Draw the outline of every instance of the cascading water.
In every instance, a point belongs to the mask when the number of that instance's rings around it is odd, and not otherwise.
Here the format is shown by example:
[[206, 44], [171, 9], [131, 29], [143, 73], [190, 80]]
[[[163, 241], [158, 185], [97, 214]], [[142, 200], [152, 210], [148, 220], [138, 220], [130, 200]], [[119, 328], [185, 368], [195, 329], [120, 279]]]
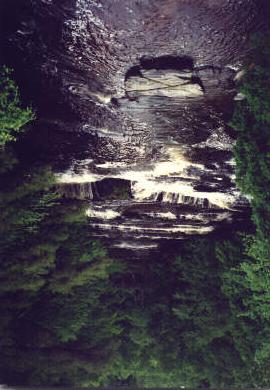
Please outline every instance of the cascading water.
[[[161, 238], [178, 239], [191, 234], [203, 234], [213, 230], [219, 224], [232, 220], [246, 203], [234, 185], [234, 168], [231, 149], [234, 142], [227, 124], [232, 109], [237, 75], [246, 52], [246, 42], [250, 34], [259, 28], [260, 10], [256, 1], [220, 0], [99, 0], [32, 1], [22, 19], [20, 25], [9, 40], [15, 45], [21, 65], [33, 70], [33, 77], [39, 80], [37, 93], [41, 119], [37, 126], [37, 135], [47, 133], [48, 153], [54, 162], [60, 190], [67, 198], [85, 200], [90, 204], [87, 213], [94, 234], [100, 237], [109, 237], [112, 244], [119, 248], [153, 248]], [[44, 110], [43, 95], [52, 97], [50, 103]]]

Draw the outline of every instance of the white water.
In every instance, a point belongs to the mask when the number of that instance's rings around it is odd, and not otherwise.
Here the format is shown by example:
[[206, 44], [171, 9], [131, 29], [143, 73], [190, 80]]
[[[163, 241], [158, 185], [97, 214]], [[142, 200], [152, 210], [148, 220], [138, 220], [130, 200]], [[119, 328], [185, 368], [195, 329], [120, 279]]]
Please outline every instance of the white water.
[[115, 219], [121, 215], [120, 213], [109, 209], [107, 210], [98, 210], [90, 208], [86, 210], [86, 214], [89, 218], [93, 218], [107, 220], [111, 220]]
[[[111, 230], [137, 233], [141, 232], [145, 232], [145, 237], [149, 237], [149, 234], [154, 233], [167, 233], [169, 234], [173, 233], [194, 234], [203, 234], [211, 232], [214, 228], [211, 226], [202, 226], [204, 227], [199, 226], [181, 225], [176, 225], [165, 227], [150, 227], [152, 226], [145, 227], [133, 225], [123, 224], [119, 224], [97, 223], [93, 222], [91, 226], [107, 230]], [[178, 237], [181, 238], [183, 237]]]

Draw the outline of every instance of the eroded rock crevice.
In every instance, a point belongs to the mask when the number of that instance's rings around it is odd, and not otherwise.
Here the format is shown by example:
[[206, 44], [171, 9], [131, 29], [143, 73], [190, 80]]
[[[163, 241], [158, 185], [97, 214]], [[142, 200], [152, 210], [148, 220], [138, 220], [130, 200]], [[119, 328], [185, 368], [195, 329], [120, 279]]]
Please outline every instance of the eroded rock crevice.
[[221, 89], [234, 87], [234, 83], [235, 71], [229, 68], [211, 65], [194, 65], [194, 61], [191, 57], [183, 56], [172, 56], [166, 55], [159, 57], [145, 57], [141, 58], [140, 63], [131, 67], [125, 74], [125, 85], [126, 97], [130, 99], [135, 99], [141, 96], [160, 96], [189, 98], [190, 97], [200, 97], [217, 93]]

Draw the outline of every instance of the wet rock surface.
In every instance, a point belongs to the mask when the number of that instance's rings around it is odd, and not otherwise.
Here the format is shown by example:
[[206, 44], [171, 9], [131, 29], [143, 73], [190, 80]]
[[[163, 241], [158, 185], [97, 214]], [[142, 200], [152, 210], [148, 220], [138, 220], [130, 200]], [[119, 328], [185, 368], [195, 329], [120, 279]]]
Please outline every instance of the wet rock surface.
[[[34, 0], [14, 5], [15, 21], [13, 28], [8, 29], [9, 45], [17, 54], [14, 64], [20, 79], [20, 72], [35, 81], [28, 97], [36, 101], [40, 119], [35, 130], [36, 142], [43, 140], [44, 148], [55, 168], [61, 190], [67, 198], [83, 199], [89, 203], [88, 215], [93, 234], [106, 239], [117, 248], [152, 248], [162, 239], [179, 239], [191, 234], [205, 234], [224, 222], [236, 218], [247, 203], [240, 195], [234, 183], [234, 165], [231, 151], [233, 143], [232, 131], [227, 126], [236, 93], [235, 77], [247, 52], [247, 41], [251, 33], [263, 28], [261, 2], [254, 0], [142, 0], [53, 0], [49, 1]], [[116, 183], [113, 197], [104, 187], [112, 188], [112, 182]]]

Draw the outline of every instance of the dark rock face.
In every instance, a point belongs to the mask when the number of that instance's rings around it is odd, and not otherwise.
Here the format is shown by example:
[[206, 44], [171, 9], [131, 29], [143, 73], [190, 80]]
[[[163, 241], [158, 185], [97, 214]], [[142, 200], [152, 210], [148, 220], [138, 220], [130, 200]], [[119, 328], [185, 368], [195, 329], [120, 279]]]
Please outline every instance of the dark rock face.
[[[247, 41], [250, 34], [262, 28], [264, 11], [259, 0], [142, 0], [42, 0], [23, 1], [13, 3], [14, 26], [3, 26], [10, 45], [5, 48], [7, 62], [16, 67], [16, 76], [22, 85], [32, 85], [27, 97], [36, 102], [40, 120], [35, 131], [37, 142], [44, 139], [44, 147], [57, 170], [61, 187], [68, 197], [89, 200], [89, 217], [98, 236], [111, 236], [113, 244], [120, 247], [132, 239], [156, 242], [161, 238], [181, 238], [188, 234], [206, 233], [222, 222], [231, 219], [244, 204], [233, 182], [232, 135], [226, 124], [231, 112], [235, 90], [233, 79], [247, 52]], [[120, 198], [97, 197], [97, 191], [111, 186], [113, 180], [120, 188], [115, 192]], [[128, 189], [123, 190], [123, 183], [128, 183]], [[10, 49], [17, 54], [11, 58]]]
[[148, 57], [146, 56], [141, 58], [140, 61], [141, 67], [145, 69], [173, 69], [178, 70], [193, 69], [194, 65], [193, 59], [191, 57], [187, 56], [183, 56], [163, 55], [164, 56], [156, 57]]
[[[136, 63], [153, 68], [153, 62], [158, 61], [160, 66], [168, 67], [177, 64], [178, 67], [201, 68], [205, 66], [222, 67], [239, 63], [245, 54], [247, 37], [257, 28], [261, 27], [263, 10], [260, 1], [248, 0], [244, 2], [237, 0], [216, 1], [210, 0], [161, 0], [157, 1], [145, 0], [138, 2], [134, 0], [104, 0], [100, 1], [78, 0], [58, 0], [46, 1], [10, 0], [4, 11], [12, 13], [14, 22], [13, 26], [7, 26], [8, 42], [6, 49], [8, 53], [13, 52], [12, 59], [17, 67], [19, 76], [21, 66], [23, 75], [34, 81], [32, 93], [35, 97], [41, 111], [46, 111], [46, 116], [66, 117], [68, 112], [76, 118], [83, 121], [90, 116], [92, 121], [97, 122], [96, 116], [105, 116], [104, 109], [96, 105], [97, 99], [93, 92], [103, 93], [111, 95], [121, 91], [124, 80], [124, 74]], [[14, 48], [18, 56], [14, 60]]]

